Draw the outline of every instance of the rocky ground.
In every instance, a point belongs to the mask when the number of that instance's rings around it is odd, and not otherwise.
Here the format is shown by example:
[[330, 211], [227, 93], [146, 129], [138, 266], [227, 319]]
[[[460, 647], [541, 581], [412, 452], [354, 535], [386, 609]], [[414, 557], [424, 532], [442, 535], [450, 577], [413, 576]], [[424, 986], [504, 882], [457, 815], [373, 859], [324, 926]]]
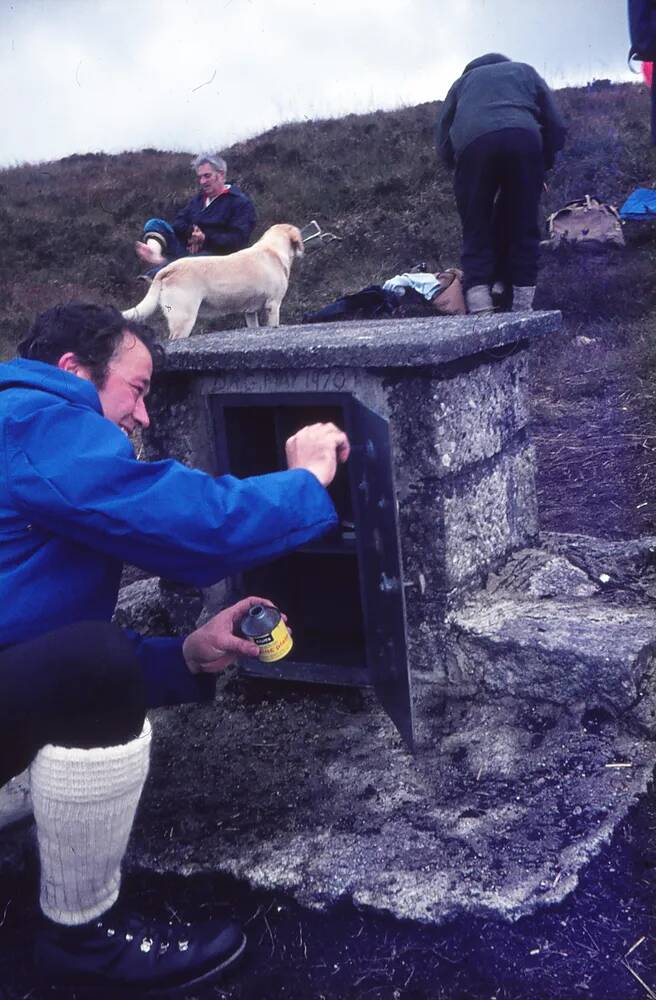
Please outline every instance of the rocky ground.
[[[648, 752], [643, 758], [602, 712], [587, 718], [584, 742], [578, 741], [575, 758], [543, 712], [523, 719], [525, 761], [517, 773], [524, 785], [549, 778], [560, 786], [562, 815], [545, 815], [543, 827], [522, 828], [521, 818], [502, 809], [525, 791], [501, 775], [504, 739], [491, 717], [477, 722], [497, 741], [496, 765], [491, 774], [467, 747], [451, 706], [444, 721], [452, 755], [430, 778], [440, 789], [441, 816], [417, 813], [410, 779], [404, 789], [389, 788], [388, 763], [405, 759], [398, 739], [359, 693], [330, 691], [310, 696], [299, 687], [282, 691], [229, 678], [216, 709], [182, 709], [168, 716], [168, 739], [179, 737], [180, 752], [175, 762], [156, 749], [153, 765], [163, 778], [144, 801], [125, 891], [143, 907], [168, 910], [175, 921], [228, 901], [246, 925], [251, 945], [242, 968], [223, 983], [189, 995], [187, 999], [262, 1000], [365, 1000], [574, 1000], [632, 1000], [656, 995], [654, 892], [656, 809], [652, 795], [642, 795], [605, 847], [591, 842], [590, 860], [578, 880], [547, 866], [551, 840], [556, 835], [574, 845], [597, 808], [602, 823], [606, 804], [592, 797], [579, 813], [568, 805], [573, 776], [578, 783], [601, 762], [643, 766], [643, 788], [648, 780]], [[611, 364], [603, 332], [579, 344], [571, 333], [536, 366], [535, 391], [542, 527], [620, 538], [654, 533], [653, 472], [654, 425], [650, 392], [640, 371]], [[320, 858], [311, 858], [316, 882], [302, 907], [283, 886], [295, 887], [294, 857], [275, 852], [305, 816], [324, 824], [326, 848], [356, 834], [369, 841], [372, 855], [380, 838], [385, 800], [405, 794], [405, 825], [396, 828], [416, 869], [433, 865], [439, 927], [415, 908], [408, 880], [397, 888], [389, 878], [387, 913], [371, 909], [364, 876], [355, 902], [338, 887], [321, 884]], [[28, 844], [23, 874], [0, 869], [0, 997], [6, 1000], [74, 997], [38, 984], [28, 956], [36, 917], [34, 859]], [[351, 775], [353, 802], [349, 821], [335, 822], [326, 778], [335, 755], [345, 750], [362, 766]], [[511, 877], [532, 890], [501, 919], [480, 896], [467, 909], [444, 902], [467, 899], [473, 873], [493, 891]], [[156, 869], [201, 873], [204, 848], [197, 829], [214, 827], [221, 814], [221, 838], [205, 845], [208, 854], [219, 843], [233, 860], [234, 876], [153, 874], [135, 870], [144, 861]], [[437, 845], [430, 840], [440, 817], [444, 822], [458, 774], [471, 798], [450, 838]], [[255, 891], [240, 878], [238, 861], [244, 849], [254, 852], [262, 845], [262, 876]], [[630, 581], [630, 601], [647, 608], [653, 600], [651, 574]], [[321, 728], [324, 769], [316, 773], [303, 755], [304, 745]], [[281, 790], [281, 807], [258, 808], [257, 787], [274, 784]], [[546, 740], [560, 756], [546, 776], [532, 768]], [[605, 798], [628, 777], [620, 767], [604, 772]], [[283, 747], [272, 748], [268, 734], [283, 714], [288, 726]], [[228, 714], [239, 721], [239, 740], [228, 731], [217, 748], [220, 723]], [[362, 757], [363, 738], [379, 742], [379, 760]], [[206, 789], [189, 794], [190, 777], [201, 767]], [[372, 859], [348, 857], [349, 879]], [[538, 856], [544, 860], [543, 871], [530, 870]], [[325, 910], [313, 908], [330, 898], [338, 900]], [[486, 808], [485, 795], [491, 795], [498, 812]]]
[[[365, 1000], [527, 1000], [574, 1000], [579, 997], [601, 1000], [639, 1000], [652, 995], [650, 986], [655, 980], [653, 915], [656, 813], [652, 800], [646, 797], [617, 830], [613, 840], [585, 870], [577, 888], [562, 902], [511, 923], [484, 916], [461, 918], [438, 928], [360, 909], [345, 901], [324, 914], [301, 907], [284, 894], [248, 891], [242, 883], [224, 878], [133, 876], [126, 879], [126, 890], [137, 905], [156, 911], [164, 907], [173, 919], [183, 921], [199, 911], [207, 913], [220, 902], [230, 904], [248, 930], [250, 945], [244, 964], [223, 983], [188, 995], [187, 1000], [278, 1000]], [[5, 1000], [70, 1000], [76, 995], [38, 986], [29, 961], [29, 945], [37, 916], [32, 902], [36, 888], [33, 868], [21, 878], [3, 877], [0, 916], [0, 996]]]

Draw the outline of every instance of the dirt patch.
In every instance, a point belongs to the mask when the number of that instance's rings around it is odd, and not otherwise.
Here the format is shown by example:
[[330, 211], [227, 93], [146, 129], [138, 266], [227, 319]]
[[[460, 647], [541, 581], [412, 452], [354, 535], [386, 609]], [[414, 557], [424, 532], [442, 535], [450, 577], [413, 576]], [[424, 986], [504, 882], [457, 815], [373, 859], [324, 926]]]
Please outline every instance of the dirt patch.
[[[189, 994], [186, 1000], [430, 1000], [574, 1000], [579, 997], [600, 1000], [643, 1000], [650, 995], [640, 981], [652, 985], [656, 982], [654, 892], [656, 810], [652, 799], [646, 799], [618, 829], [612, 842], [589, 867], [567, 902], [511, 924], [496, 920], [468, 918], [437, 929], [361, 912], [346, 902], [327, 915], [304, 910], [284, 896], [245, 891], [243, 886], [230, 880], [215, 878], [130, 877], [124, 888], [136, 904], [155, 912], [164, 906], [176, 921], [199, 912], [210, 913], [219, 901], [229, 904], [246, 926], [250, 944], [244, 964], [224, 983]], [[35, 987], [28, 951], [37, 916], [33, 904], [37, 886], [33, 875], [2, 881], [0, 904], [0, 994], [3, 1000], [76, 1000], [76, 994]]]

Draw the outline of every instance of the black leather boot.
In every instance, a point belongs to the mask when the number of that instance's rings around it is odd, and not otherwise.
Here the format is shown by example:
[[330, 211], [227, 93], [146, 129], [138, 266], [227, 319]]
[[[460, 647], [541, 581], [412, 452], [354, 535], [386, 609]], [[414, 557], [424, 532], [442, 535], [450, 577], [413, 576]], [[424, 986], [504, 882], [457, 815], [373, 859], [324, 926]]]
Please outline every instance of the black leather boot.
[[212, 982], [236, 962], [245, 948], [246, 936], [236, 922], [221, 918], [190, 924], [174, 924], [165, 920], [147, 920], [137, 914], [120, 913], [116, 906], [100, 918], [83, 925], [69, 927], [46, 920], [38, 933], [35, 948], [35, 963], [40, 975], [49, 985], [76, 988], [109, 997], [157, 997], [174, 996], [198, 985]]

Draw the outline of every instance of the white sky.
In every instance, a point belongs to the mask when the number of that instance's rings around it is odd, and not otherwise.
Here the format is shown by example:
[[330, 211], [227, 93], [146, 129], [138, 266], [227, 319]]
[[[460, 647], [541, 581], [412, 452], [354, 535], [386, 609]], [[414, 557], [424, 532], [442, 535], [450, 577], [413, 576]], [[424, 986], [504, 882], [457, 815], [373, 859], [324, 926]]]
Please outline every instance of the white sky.
[[148, 147], [177, 150], [221, 149], [281, 122], [392, 108], [441, 98], [469, 60], [487, 51], [497, 51], [534, 65], [553, 87], [585, 83], [595, 78], [636, 79], [627, 69], [628, 33], [624, 0], [153, 0], [0, 0], [0, 166], [56, 159], [69, 154], [103, 150], [109, 152]]

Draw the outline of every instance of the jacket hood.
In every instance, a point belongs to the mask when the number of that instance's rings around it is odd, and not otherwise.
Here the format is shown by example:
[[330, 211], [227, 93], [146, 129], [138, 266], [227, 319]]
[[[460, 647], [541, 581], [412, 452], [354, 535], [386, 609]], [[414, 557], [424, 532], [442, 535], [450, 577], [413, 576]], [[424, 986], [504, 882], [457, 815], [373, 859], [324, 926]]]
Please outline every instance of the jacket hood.
[[48, 363], [20, 358], [8, 362], [0, 363], [0, 391], [12, 388], [27, 388], [49, 393], [67, 401], [89, 407], [102, 414], [102, 408], [96, 388], [93, 383]]
[[[220, 195], [216, 198], [228, 197], [231, 195], [243, 195], [243, 192], [237, 184], [232, 182], [226, 182], [224, 189]], [[200, 190], [195, 193], [194, 198], [199, 198], [204, 200], [206, 196], [203, 191]]]
[[487, 53], [473, 60], [466, 65], [463, 71], [462, 75], [464, 75], [471, 70], [482, 66], [511, 61], [508, 57], [499, 53]]

